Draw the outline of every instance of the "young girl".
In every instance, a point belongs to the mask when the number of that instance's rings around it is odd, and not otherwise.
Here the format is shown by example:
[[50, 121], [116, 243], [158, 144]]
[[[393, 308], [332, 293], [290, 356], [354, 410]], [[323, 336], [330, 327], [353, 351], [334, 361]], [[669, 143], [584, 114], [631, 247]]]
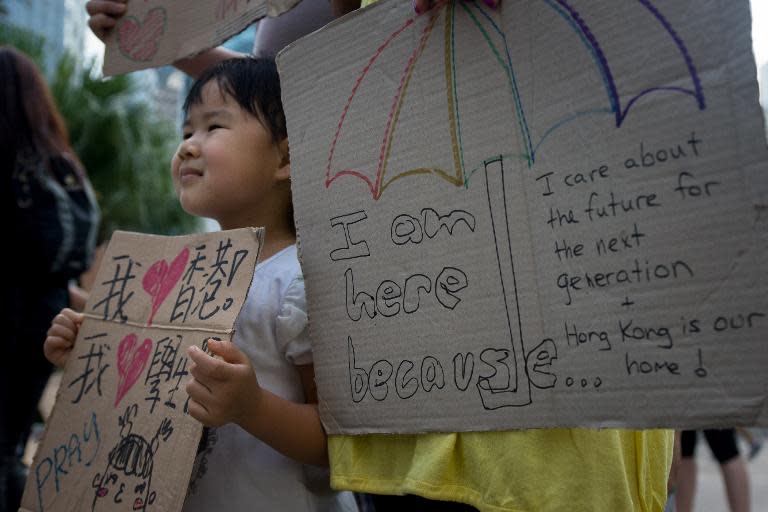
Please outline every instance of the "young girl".
[[[329, 487], [327, 474], [315, 466], [327, 466], [326, 436], [319, 419], [311, 351], [308, 339], [304, 286], [296, 251], [292, 214], [288, 144], [277, 71], [273, 60], [244, 58], [225, 61], [202, 74], [192, 87], [186, 100], [183, 139], [172, 160], [172, 177], [180, 203], [187, 213], [216, 219], [224, 229], [263, 225], [267, 234], [245, 304], [237, 320], [233, 343], [209, 340], [208, 347], [217, 359], [192, 346], [189, 352], [192, 376], [186, 388], [190, 397], [189, 414], [211, 429], [199, 454], [184, 511], [237, 510], [356, 510], [351, 493], [332, 493]], [[62, 366], [71, 350], [82, 316], [66, 309], [56, 317], [44, 345], [49, 361]]]

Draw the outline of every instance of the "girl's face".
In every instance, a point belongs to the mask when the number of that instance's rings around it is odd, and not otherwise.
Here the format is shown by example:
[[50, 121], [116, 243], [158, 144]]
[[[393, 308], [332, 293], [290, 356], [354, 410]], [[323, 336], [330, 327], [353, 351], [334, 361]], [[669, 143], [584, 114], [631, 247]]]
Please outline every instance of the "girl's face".
[[183, 129], [183, 139], [172, 160], [172, 177], [175, 189], [183, 209], [190, 214], [212, 218], [218, 221], [223, 230], [256, 225], [270, 225], [269, 219], [276, 214], [272, 202], [277, 184], [288, 178], [287, 165], [279, 146], [273, 142], [271, 135], [259, 120], [240, 108], [236, 101], [220, 92], [218, 85], [213, 80], [204, 87], [199, 104], [190, 107]]

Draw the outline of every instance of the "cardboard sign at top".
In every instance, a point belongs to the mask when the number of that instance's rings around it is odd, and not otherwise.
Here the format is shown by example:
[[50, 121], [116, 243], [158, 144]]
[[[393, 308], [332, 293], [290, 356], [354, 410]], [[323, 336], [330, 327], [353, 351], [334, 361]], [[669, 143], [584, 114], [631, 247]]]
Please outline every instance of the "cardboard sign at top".
[[170, 64], [175, 61], [198, 53], [218, 45], [243, 30], [254, 21], [265, 16], [277, 16], [295, 6], [300, 0], [130, 0], [127, 4], [127, 11], [119, 20], [106, 42], [103, 71], [107, 76]]
[[188, 414], [185, 386], [189, 376], [188, 347], [194, 344], [204, 349], [209, 337], [231, 340], [234, 322], [245, 300], [263, 238], [263, 230], [241, 229], [180, 237], [165, 237], [117, 232], [110, 241], [85, 309], [85, 317], [65, 370], [51, 417], [30, 469], [21, 506], [21, 511], [129, 510], [173, 512], [181, 510], [193, 472], [193, 464], [203, 426]]
[[559, 426], [622, 427], [702, 427], [767, 424], [768, 356], [768, 291], [767, 252], [768, 156], [751, 49], [749, 3], [646, 0], [607, 3], [581, 0], [502, 1], [498, 11], [474, 1], [447, 1], [416, 17], [409, 1], [381, 1], [292, 45], [278, 57], [291, 146], [294, 199], [309, 306], [322, 418], [329, 433], [456, 431]]

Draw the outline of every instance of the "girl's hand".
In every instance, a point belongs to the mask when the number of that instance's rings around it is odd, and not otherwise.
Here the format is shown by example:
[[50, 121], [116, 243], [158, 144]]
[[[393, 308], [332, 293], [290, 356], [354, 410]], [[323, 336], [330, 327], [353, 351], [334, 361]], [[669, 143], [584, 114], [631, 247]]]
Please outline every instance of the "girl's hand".
[[229, 423], [242, 424], [251, 411], [256, 410], [261, 391], [249, 358], [231, 342], [209, 339], [207, 345], [213, 356], [207, 354], [196, 346], [191, 346], [187, 351], [193, 363], [190, 372], [193, 377], [185, 387], [190, 398], [189, 405], [189, 414], [206, 426], [216, 427]]
[[66, 307], [53, 319], [52, 324], [47, 333], [47, 337], [44, 343], [44, 353], [49, 362], [60, 368], [64, 368], [73, 348], [78, 330], [84, 318], [83, 314], [74, 311]]
[[[296, 403], [282, 398], [260, 387], [249, 358], [231, 342], [208, 340], [208, 347], [215, 356], [210, 356], [196, 346], [189, 347], [188, 353], [192, 363], [190, 371], [193, 377], [185, 388], [189, 396], [189, 414], [204, 425], [213, 427], [234, 423], [286, 456], [303, 463], [318, 465], [327, 465], [327, 438], [321, 423], [317, 405], [310, 403]], [[313, 366], [307, 365], [298, 369], [305, 384], [313, 381]], [[310, 388], [308, 394], [311, 400], [315, 392]]]
[[126, 12], [126, 0], [89, 0], [85, 6], [89, 16], [88, 24], [92, 31], [100, 40], [104, 41], [107, 34], [117, 23], [118, 19]]

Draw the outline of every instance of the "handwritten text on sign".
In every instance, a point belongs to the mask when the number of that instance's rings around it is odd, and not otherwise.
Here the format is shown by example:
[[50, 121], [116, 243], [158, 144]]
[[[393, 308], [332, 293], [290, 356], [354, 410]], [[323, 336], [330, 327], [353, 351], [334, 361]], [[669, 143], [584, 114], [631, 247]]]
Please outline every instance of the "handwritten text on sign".
[[194, 343], [204, 349], [208, 338], [230, 339], [234, 322], [244, 301], [258, 254], [261, 232], [245, 229], [184, 237], [159, 237], [129, 233], [115, 233], [107, 250], [85, 310], [86, 315], [62, 379], [58, 400], [28, 478], [22, 505], [24, 510], [73, 510], [83, 508], [83, 496], [91, 510], [181, 510], [202, 426], [189, 416], [185, 386], [188, 376], [187, 348]]
[[[687, 3], [646, 0], [602, 7], [582, 2], [513, 3], [495, 12], [476, 2], [444, 2], [425, 15], [414, 16], [406, 2], [386, 1], [301, 41], [279, 57], [293, 155], [294, 191], [323, 419], [332, 433], [451, 431], [557, 426], [697, 427], [768, 422], [764, 395], [768, 354], [760, 348], [768, 319], [764, 209], [768, 161], [750, 51], [748, 3], [742, 0], [725, 14], [704, 5], [692, 16]], [[356, 41], [343, 52], [331, 51], [339, 40]], [[703, 38], [717, 25], [720, 39]], [[362, 36], [374, 25], [379, 38]]]

